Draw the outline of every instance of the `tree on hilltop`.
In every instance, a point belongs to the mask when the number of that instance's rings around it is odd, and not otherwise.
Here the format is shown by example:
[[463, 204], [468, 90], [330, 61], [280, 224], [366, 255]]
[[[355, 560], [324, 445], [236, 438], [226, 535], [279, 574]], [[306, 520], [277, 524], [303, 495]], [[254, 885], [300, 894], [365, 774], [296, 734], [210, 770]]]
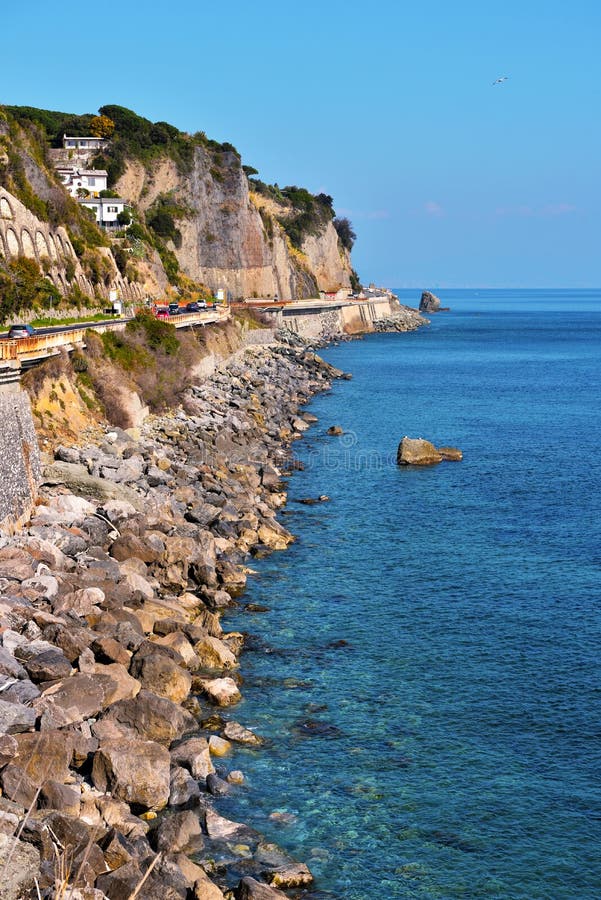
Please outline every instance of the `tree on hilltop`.
[[92, 118], [90, 122], [90, 132], [93, 136], [106, 139], [109, 139], [112, 135], [115, 129], [115, 122], [107, 116], [102, 114]]

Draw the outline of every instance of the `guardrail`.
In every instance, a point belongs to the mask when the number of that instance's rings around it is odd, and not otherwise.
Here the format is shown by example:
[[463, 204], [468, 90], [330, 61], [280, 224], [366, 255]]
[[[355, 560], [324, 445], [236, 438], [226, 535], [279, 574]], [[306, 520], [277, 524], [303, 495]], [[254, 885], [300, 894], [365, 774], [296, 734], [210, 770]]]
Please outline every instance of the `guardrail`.
[[[96, 323], [91, 323], [77, 327], [45, 334], [37, 334], [29, 338], [13, 339], [0, 338], [0, 361], [8, 361], [17, 360], [22, 357], [33, 359], [50, 355], [64, 347], [85, 343], [85, 333], [90, 327], [99, 332], [114, 330], [122, 330], [131, 319], [123, 319]], [[171, 317], [168, 321], [176, 327], [184, 327], [196, 324], [201, 325], [211, 324], [229, 318], [229, 310], [222, 311], [184, 314]]]

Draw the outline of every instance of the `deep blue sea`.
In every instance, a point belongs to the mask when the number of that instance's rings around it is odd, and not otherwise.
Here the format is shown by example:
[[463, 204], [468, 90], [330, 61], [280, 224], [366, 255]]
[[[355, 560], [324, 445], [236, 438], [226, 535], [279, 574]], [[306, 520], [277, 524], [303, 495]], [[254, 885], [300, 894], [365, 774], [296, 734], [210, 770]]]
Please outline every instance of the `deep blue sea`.
[[[271, 741], [266, 750], [237, 752], [235, 762], [247, 775], [246, 787], [222, 806], [226, 814], [247, 821], [309, 864], [316, 877], [316, 896], [348, 900], [495, 898], [599, 900], [601, 883], [601, 291], [482, 291], [441, 291], [452, 311], [434, 316], [430, 326], [410, 335], [374, 335], [325, 350], [326, 359], [354, 375], [308, 406], [320, 419], [294, 448], [306, 468], [289, 479], [289, 501], [282, 520], [299, 538], [289, 550], [258, 562], [243, 602], [266, 604], [268, 613], [231, 613], [225, 626], [252, 635], [242, 661], [244, 701], [229, 714]], [[401, 469], [394, 463], [397, 446], [404, 434], [462, 448], [465, 460], [426, 469]], [[331, 502], [306, 507], [297, 500], [328, 494]], [[341, 438], [326, 437], [325, 430], [338, 423], [348, 432]], [[416, 306], [420, 292], [402, 292], [401, 299]]]

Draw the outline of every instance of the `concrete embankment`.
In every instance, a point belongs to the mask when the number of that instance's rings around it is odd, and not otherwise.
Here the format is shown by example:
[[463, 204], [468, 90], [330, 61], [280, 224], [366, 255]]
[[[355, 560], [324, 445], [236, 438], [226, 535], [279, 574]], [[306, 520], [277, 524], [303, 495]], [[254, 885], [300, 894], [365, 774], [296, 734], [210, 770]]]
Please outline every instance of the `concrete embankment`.
[[240, 633], [224, 634], [219, 615], [245, 587], [247, 557], [286, 548], [293, 538], [275, 518], [286, 497], [282, 479], [292, 443], [310, 426], [300, 407], [339, 374], [313, 354], [285, 347], [255, 347], [231, 359], [208, 380], [189, 391], [182, 409], [170, 415], [149, 418], [141, 429], [108, 429], [99, 443], [60, 448], [42, 476], [43, 486], [33, 515], [20, 534], [0, 539], [0, 896], [57, 897], [57, 878], [69, 883], [73, 897], [120, 898], [137, 894], [146, 898], [277, 898], [281, 888], [303, 888], [313, 880], [309, 871], [247, 825], [226, 820], [219, 812], [220, 795], [241, 789], [243, 774], [236, 768], [236, 746], [259, 747], [262, 740], [236, 719], [235, 707], [241, 696], [237, 662], [245, 640]]
[[377, 331], [407, 331], [414, 330], [428, 322], [416, 310], [402, 305], [392, 296], [386, 295], [367, 300], [357, 301], [306, 301], [292, 304], [277, 314], [277, 324], [282, 328], [295, 333], [304, 339], [327, 339], [336, 335], [355, 335]]

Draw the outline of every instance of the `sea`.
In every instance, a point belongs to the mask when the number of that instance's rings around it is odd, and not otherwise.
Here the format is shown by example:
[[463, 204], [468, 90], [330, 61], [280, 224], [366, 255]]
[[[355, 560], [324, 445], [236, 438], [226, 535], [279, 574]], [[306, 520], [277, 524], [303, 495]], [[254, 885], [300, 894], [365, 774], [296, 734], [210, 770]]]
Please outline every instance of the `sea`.
[[[448, 290], [439, 294], [451, 311], [431, 316], [431, 325], [411, 334], [372, 335], [321, 351], [330, 363], [353, 374], [352, 381], [339, 381], [306, 408], [320, 419], [293, 448], [305, 468], [289, 478], [289, 499], [280, 519], [298, 538], [288, 550], [254, 562], [248, 590], [224, 625], [248, 635], [241, 666], [244, 700], [228, 714], [267, 739], [263, 750], [237, 750], [234, 764], [245, 772], [246, 784], [219, 807], [224, 815], [247, 822], [309, 866], [315, 877], [314, 898], [353, 900], [492, 898], [538, 900], [599, 900], [601, 883], [601, 290]], [[396, 449], [404, 434], [462, 448], [464, 459], [428, 468], [399, 468]], [[401, 302], [418, 305], [419, 291], [399, 291]], [[298, 501], [321, 495], [331, 499], [312, 506]], [[342, 425], [343, 437], [326, 436], [330, 425]]]

